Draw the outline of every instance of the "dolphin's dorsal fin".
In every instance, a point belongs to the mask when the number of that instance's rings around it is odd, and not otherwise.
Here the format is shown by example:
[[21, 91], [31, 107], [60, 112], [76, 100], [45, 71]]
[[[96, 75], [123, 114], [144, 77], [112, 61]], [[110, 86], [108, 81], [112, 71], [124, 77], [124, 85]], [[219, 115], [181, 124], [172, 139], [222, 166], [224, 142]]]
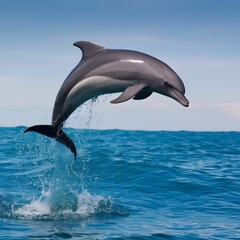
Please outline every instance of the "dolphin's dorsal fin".
[[77, 41], [79, 42], [75, 42], [73, 45], [81, 49], [82, 53], [82, 59], [85, 59], [93, 56], [107, 49], [103, 47], [98, 45], [91, 42], [85, 41]]
[[134, 85], [129, 87], [125, 89], [121, 95], [117, 98], [111, 101], [111, 103], [119, 103], [124, 102], [132, 98], [140, 92], [145, 86], [144, 84], [136, 84], [138, 85]]

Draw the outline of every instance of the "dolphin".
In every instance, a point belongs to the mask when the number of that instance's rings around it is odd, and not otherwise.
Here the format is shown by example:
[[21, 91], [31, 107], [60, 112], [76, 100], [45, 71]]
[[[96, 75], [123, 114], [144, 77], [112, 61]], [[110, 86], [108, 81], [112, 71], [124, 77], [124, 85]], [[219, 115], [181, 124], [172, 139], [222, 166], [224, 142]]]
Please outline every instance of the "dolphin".
[[36, 125], [28, 128], [23, 132], [36, 132], [47, 136], [54, 139], [69, 148], [76, 158], [77, 154], [76, 148], [73, 142], [62, 130], [64, 123], [75, 110], [75, 109], [88, 100], [104, 94], [116, 93], [121, 92], [121, 95], [110, 102], [113, 103], [121, 103], [131, 99], [138, 100], [144, 99], [148, 97], [154, 92], [167, 96], [177, 101], [184, 106], [188, 107], [189, 103], [185, 95], [185, 88], [181, 79], [174, 70], [165, 63], [156, 58], [141, 52], [131, 50], [115, 49], [109, 49], [87, 41], [79, 41], [73, 44], [73, 45], [81, 49], [82, 53], [82, 58], [79, 63], [70, 73], [62, 85], [57, 95], [54, 106], [51, 125]]

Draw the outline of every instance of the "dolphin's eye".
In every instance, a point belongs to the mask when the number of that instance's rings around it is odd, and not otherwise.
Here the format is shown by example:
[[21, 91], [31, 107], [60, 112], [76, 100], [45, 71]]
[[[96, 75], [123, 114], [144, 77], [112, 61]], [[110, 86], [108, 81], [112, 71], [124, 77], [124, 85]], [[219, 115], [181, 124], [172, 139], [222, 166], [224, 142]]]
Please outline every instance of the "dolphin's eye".
[[170, 86], [170, 84], [168, 82], [164, 82], [164, 85]]

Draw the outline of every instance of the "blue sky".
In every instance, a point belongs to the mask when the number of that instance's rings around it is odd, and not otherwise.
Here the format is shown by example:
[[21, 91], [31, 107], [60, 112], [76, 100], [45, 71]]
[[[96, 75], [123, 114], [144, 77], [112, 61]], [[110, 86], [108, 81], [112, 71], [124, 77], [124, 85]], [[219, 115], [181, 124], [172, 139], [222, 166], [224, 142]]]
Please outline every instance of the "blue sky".
[[143, 101], [136, 101], [132, 100], [122, 104], [113, 105], [109, 103], [115, 96], [102, 97], [94, 104], [88, 103], [79, 110], [69, 119], [67, 126], [80, 127], [89, 127], [104, 129], [114, 128], [129, 129], [164, 130], [193, 130], [228, 131], [235, 130], [240, 131], [240, 25], [240, 1], [227, 0], [130, 0], [112, 1], [108, 0], [70, 1], [55, 0], [27, 1], [0, 0], [0, 27], [1, 31], [0, 48], [0, 126], [9, 126], [43, 124], [50, 123], [53, 105], [57, 93], [62, 83], [81, 58], [80, 50], [71, 45], [75, 42], [81, 40], [89, 40], [109, 48], [133, 49], [147, 53], [161, 59], [173, 68], [184, 81], [186, 89], [186, 95], [190, 102], [190, 108], [185, 108], [171, 99], [155, 94]]

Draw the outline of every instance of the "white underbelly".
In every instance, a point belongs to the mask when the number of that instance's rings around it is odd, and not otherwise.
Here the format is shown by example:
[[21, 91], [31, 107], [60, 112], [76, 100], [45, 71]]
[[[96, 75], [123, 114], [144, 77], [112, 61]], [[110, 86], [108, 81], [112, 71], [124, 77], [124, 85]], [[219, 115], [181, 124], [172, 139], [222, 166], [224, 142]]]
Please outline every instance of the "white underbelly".
[[93, 98], [104, 94], [115, 93], [124, 91], [124, 89], [134, 84], [132, 82], [125, 80], [121, 80], [100, 76], [93, 76], [82, 80], [73, 87], [69, 93], [64, 103], [62, 113], [68, 115], [67, 117], [79, 106], [88, 100]]

